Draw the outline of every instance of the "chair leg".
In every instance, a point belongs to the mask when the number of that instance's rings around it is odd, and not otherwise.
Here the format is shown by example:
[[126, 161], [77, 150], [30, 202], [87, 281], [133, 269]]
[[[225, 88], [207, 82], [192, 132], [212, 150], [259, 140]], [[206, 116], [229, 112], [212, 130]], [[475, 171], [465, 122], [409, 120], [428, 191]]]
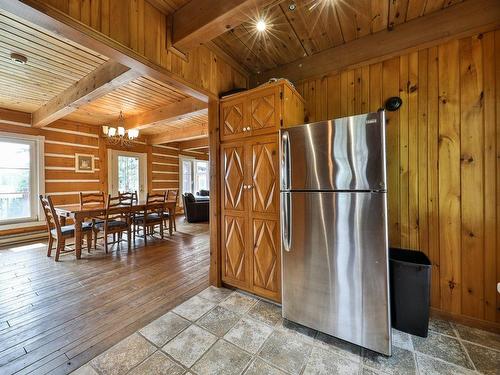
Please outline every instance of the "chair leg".
[[49, 233], [48, 247], [47, 252], [47, 256], [50, 257], [51, 257], [52, 248], [53, 246], [54, 239]]
[[163, 220], [161, 220], [159, 225], [160, 227], [160, 233], [161, 239], [164, 239], [164, 227]]
[[92, 240], [92, 232], [90, 231], [86, 234], [87, 250], [90, 255], [91, 250]]
[[65, 247], [65, 239], [63, 238], [57, 240], [57, 246], [56, 250], [55, 261], [57, 262], [59, 261], [59, 257], [61, 252]]
[[145, 225], [144, 225], [143, 229], [144, 237], [144, 241], [146, 247], [147, 245], [147, 228], [149, 228]]
[[95, 229], [93, 230], [94, 244], [94, 249], [97, 250], [97, 240], [99, 231]]
[[128, 252], [132, 251], [131, 250], [131, 229], [130, 227], [127, 231], [127, 238], [128, 248]]
[[105, 252], [107, 255], [108, 251], [108, 235], [106, 231], [104, 233], [104, 238]]
[[[174, 231], [176, 231], [177, 230], [176, 225], [176, 217], [175, 213], [172, 215], [173, 227]], [[175, 212], [175, 208], [174, 211]]]

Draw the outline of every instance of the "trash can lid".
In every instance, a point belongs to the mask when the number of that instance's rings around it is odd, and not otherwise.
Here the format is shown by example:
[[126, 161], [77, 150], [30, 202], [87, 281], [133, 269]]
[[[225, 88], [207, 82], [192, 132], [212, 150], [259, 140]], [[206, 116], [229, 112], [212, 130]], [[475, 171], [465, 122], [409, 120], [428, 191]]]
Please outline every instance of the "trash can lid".
[[428, 257], [422, 251], [405, 249], [397, 248], [389, 248], [389, 257], [391, 261], [410, 263], [422, 266], [431, 266], [431, 263]]

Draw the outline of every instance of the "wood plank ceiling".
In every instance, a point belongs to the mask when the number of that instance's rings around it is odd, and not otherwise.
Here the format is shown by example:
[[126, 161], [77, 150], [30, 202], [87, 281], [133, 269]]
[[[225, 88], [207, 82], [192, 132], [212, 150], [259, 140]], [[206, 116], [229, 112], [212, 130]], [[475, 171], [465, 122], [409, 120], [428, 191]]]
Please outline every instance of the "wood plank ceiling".
[[264, 12], [260, 17], [265, 19], [268, 25], [268, 31], [259, 34], [255, 29], [254, 22], [246, 22], [213, 40], [215, 44], [251, 72], [258, 73], [299, 59], [385, 29], [390, 29], [394, 26], [452, 5], [463, 0], [286, 0]]
[[195, 114], [182, 116], [182, 118], [178, 120], [167, 122], [169, 123], [161, 122], [157, 123], [152, 127], [150, 127], [141, 131], [143, 135], [155, 135], [160, 134], [171, 131], [174, 129], [185, 129], [189, 127], [197, 126], [204, 127], [208, 126], [208, 112], [205, 110]]
[[[4, 11], [0, 11], [0, 108], [32, 113], [106, 62], [108, 58], [52, 33], [42, 30], [19, 18]], [[116, 121], [121, 110], [126, 118], [147, 112], [176, 103], [189, 97], [185, 94], [162, 82], [146, 76], [142, 76], [85, 105], [68, 115], [63, 119], [94, 125], [101, 125]], [[184, 116], [172, 123], [161, 122], [147, 130], [140, 131], [144, 134], [157, 134], [175, 129], [181, 129], [187, 126], [207, 125], [207, 114], [202, 112]], [[157, 7], [162, 4], [162, 10], [171, 12], [181, 7], [187, 0], [166, 1], [155, 1]], [[18, 53], [28, 58], [27, 63], [23, 65], [13, 62], [10, 57], [11, 53]]]
[[153, 110], [160, 107], [180, 101], [188, 97], [184, 94], [161, 82], [148, 77], [141, 77], [128, 84], [108, 94], [89, 104], [78, 109], [67, 117], [68, 120], [83, 122], [96, 125], [101, 125], [107, 122], [115, 121], [118, 117], [121, 110], [126, 118], [141, 113]]
[[[106, 57], [84, 48], [72, 42], [50, 34], [32, 26], [7, 13], [0, 11], [0, 107], [27, 112], [33, 112], [53, 97], [66, 89], [108, 60]], [[18, 53], [28, 58], [26, 65], [21, 65], [12, 61], [10, 57], [11, 53]]]

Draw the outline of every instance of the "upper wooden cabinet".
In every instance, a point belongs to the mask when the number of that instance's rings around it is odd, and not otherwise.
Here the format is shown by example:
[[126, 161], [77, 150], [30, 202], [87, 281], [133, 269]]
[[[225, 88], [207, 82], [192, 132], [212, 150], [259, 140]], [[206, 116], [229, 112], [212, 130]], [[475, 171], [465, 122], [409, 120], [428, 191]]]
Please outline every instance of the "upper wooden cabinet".
[[304, 101], [295, 89], [286, 81], [280, 81], [275, 83], [266, 85], [250, 90], [223, 98], [221, 101], [220, 132], [222, 141], [227, 141], [252, 136], [270, 134], [277, 132], [280, 127], [286, 127], [303, 123], [304, 119]]

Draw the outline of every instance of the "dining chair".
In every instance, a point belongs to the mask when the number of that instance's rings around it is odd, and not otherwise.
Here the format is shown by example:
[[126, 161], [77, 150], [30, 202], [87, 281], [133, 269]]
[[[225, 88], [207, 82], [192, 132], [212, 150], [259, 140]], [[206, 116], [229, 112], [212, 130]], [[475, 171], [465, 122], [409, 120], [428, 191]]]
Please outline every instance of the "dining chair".
[[[79, 199], [81, 209], [100, 205], [105, 208], [105, 197], [104, 192], [85, 193], [79, 192]], [[93, 231], [94, 249], [97, 249], [98, 229], [96, 228], [96, 224], [100, 223], [104, 220], [104, 216], [99, 216], [91, 219], [91, 223]]]
[[165, 203], [166, 199], [166, 194], [147, 194], [146, 204], [143, 213], [135, 215], [134, 222], [135, 228], [134, 235], [134, 242], [135, 240], [136, 233], [138, 234], [140, 226], [143, 230], [143, 232], [145, 245], [147, 245], [147, 235], [149, 234], [153, 235], [155, 226], [159, 225], [160, 229], [160, 234], [162, 239], [164, 238], [163, 227], [164, 220], [163, 216], [164, 212], [164, 205], [160, 203]]
[[127, 232], [128, 249], [130, 252], [131, 246], [131, 220], [130, 216], [131, 214], [132, 200], [129, 200], [127, 204], [122, 202], [119, 196], [115, 197], [108, 195], [104, 220], [101, 222], [96, 223], [95, 227], [100, 231], [104, 232], [104, 242], [105, 252], [108, 253], [108, 237], [111, 233], [113, 236], [113, 243], [116, 243], [116, 234], [118, 234], [118, 242], [121, 242], [121, 235], [123, 232]]
[[[172, 216], [173, 230], [176, 231], [176, 213], [178, 200], [178, 196], [179, 190], [177, 189], [169, 189], [171, 190], [167, 190], [167, 192], [166, 201], [170, 202], [171, 201], [175, 201], [175, 205], [173, 210], [172, 211]], [[165, 224], [167, 224], [169, 219], [170, 214], [171, 213], [167, 211], [165, 212], [164, 213], [164, 218]], [[169, 229], [171, 228], [166, 228]]]
[[[48, 245], [47, 256], [50, 257], [52, 252], [52, 248], [55, 240], [57, 242], [56, 249], [55, 262], [59, 261], [60, 254], [74, 251], [74, 249], [70, 250], [65, 250], [66, 246], [66, 240], [75, 236], [75, 225], [66, 225], [62, 226], [59, 217], [56, 212], [51, 198], [50, 196], [44, 197], [41, 195], [39, 196], [46, 220], [48, 232]], [[82, 231], [84, 235], [82, 238], [82, 243], [85, 236], [88, 252], [90, 251], [92, 240], [92, 223], [82, 223]]]
[[[118, 194], [120, 201], [121, 204], [125, 204], [126, 205], [132, 203], [132, 207], [134, 204], [138, 204], [138, 195], [137, 191], [133, 191], [135, 192], [119, 192]], [[132, 228], [131, 228], [133, 233], [135, 230], [134, 222], [135, 214], [135, 213], [132, 209], [130, 216]], [[121, 237], [121, 232], [120, 235]]]

